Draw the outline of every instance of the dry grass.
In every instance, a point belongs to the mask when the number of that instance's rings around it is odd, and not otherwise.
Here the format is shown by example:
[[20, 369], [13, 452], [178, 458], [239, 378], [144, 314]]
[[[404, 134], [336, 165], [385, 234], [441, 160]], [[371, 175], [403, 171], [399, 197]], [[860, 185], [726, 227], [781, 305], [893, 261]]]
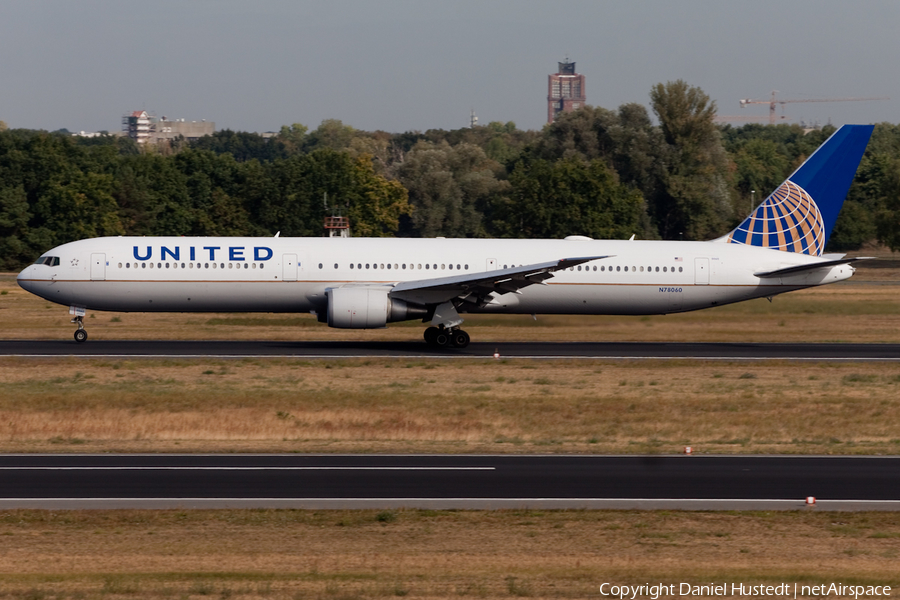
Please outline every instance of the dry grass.
[[897, 563], [900, 552], [900, 516], [895, 513], [709, 513], [597, 511], [319, 511], [264, 511], [94, 511], [72, 512], [17, 511], [0, 513], [0, 596], [33, 600], [48, 598], [364, 598], [402, 596], [414, 598], [494, 597], [580, 598], [598, 596], [602, 582], [641, 584], [648, 582], [845, 583], [900, 586]]
[[900, 450], [900, 366], [880, 363], [846, 364], [656, 362], [534, 361], [413, 361], [402, 359], [315, 361], [280, 359], [108, 361], [66, 358], [35, 360], [0, 358], [0, 451], [118, 451], [485, 452], [674, 453], [691, 444], [700, 453], [788, 453], [897, 454]]
[[[878, 268], [864, 264], [851, 281], [778, 296], [770, 303], [762, 299], [692, 313], [664, 316], [630, 317], [595, 317], [539, 316], [535, 322], [528, 316], [468, 315], [465, 325], [474, 340], [491, 342], [537, 340], [618, 341], [739, 341], [760, 342], [783, 341], [806, 342], [900, 342], [900, 270], [893, 260], [884, 262]], [[274, 339], [297, 340], [376, 340], [421, 341], [423, 325], [417, 322], [394, 324], [384, 330], [360, 331], [330, 329], [309, 314], [183, 314], [91, 312], [85, 322], [92, 340], [111, 339]], [[18, 288], [13, 275], [0, 275], [0, 307], [4, 325], [0, 333], [1, 339], [70, 339], [74, 330], [65, 307], [49, 303]]]

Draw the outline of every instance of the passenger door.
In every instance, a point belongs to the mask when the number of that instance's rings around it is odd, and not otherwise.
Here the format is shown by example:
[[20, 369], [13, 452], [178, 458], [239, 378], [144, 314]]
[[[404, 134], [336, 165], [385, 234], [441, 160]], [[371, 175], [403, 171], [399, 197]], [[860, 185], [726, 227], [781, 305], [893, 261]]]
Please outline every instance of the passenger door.
[[298, 263], [296, 254], [283, 254], [282, 265], [283, 270], [282, 281], [297, 281], [298, 275]]
[[709, 285], [710, 278], [709, 277], [709, 258], [695, 258], [695, 285]]
[[91, 256], [91, 265], [90, 270], [91, 276], [91, 280], [105, 280], [106, 264], [105, 257], [105, 253], [93, 253]]

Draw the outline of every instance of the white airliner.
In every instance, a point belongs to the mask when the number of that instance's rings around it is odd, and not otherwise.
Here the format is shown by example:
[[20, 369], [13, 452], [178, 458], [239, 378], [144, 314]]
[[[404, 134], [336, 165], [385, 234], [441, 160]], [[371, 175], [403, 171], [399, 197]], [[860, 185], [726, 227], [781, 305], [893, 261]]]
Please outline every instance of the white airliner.
[[574, 235], [563, 240], [187, 237], [104, 237], [67, 243], [50, 250], [18, 275], [18, 285], [38, 296], [70, 308], [76, 324], [75, 341], [88, 339], [82, 323], [85, 310], [142, 312], [313, 312], [331, 327], [360, 329], [384, 327], [387, 323], [415, 319], [430, 323], [424, 338], [434, 346], [465, 347], [469, 342], [460, 313], [649, 315], [691, 311], [841, 281], [853, 275], [852, 258], [822, 253], [874, 127], [850, 125], [841, 128], [729, 235], [707, 242], [596, 240]]

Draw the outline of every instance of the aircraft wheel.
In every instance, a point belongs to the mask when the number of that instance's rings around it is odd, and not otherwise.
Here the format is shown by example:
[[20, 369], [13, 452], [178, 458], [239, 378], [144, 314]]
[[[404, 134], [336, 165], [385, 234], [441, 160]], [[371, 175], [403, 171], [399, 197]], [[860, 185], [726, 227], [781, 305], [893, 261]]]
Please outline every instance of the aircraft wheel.
[[441, 347], [445, 347], [451, 344], [451, 337], [449, 333], [445, 330], [438, 330], [434, 337], [434, 345]]
[[470, 342], [470, 336], [465, 331], [461, 330], [456, 330], [451, 336], [451, 341], [453, 346], [457, 348], [464, 348], [468, 346]]
[[87, 331], [83, 329], [79, 329], [74, 332], [74, 338], [76, 342], [81, 343], [85, 342], [88, 337]]
[[424, 338], [427, 344], [431, 345], [435, 345], [435, 338], [439, 331], [438, 327], [428, 327], [424, 332]]

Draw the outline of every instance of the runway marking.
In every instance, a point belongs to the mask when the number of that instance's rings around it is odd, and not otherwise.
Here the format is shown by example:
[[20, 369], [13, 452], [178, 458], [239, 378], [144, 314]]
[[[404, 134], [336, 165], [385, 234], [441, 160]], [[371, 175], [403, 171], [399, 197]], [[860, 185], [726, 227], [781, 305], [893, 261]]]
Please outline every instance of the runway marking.
[[[425, 502], [525, 502], [529, 501], [552, 502], [639, 502], [734, 503], [738, 502], [777, 503], [795, 502], [805, 505], [805, 498], [760, 499], [726, 498], [705, 499], [701, 498], [591, 498], [515, 497], [511, 498], [495, 497], [304, 497], [148, 497], [64, 497], [0, 498], [0, 502], [53, 501], [123, 501], [198, 502], [202, 501], [233, 502], [259, 501], [278, 502]], [[842, 503], [900, 504], [900, 500], [830, 499], [816, 498], [817, 502]]]
[[[414, 359], [471, 359], [494, 360], [493, 355], [388, 354], [340, 354], [334, 355], [314, 354], [144, 354], [6, 354], [2, 356], [22, 358], [86, 358], [159, 359], [163, 358], [174, 359], [282, 359], [290, 358], [303, 359], [362, 359], [385, 358]], [[654, 361], [671, 360], [715, 361], [780, 361], [831, 362], [900, 362], [900, 356], [892, 357], [821, 357], [799, 356], [681, 356], [669, 355], [657, 356], [623, 355], [501, 355], [500, 359], [559, 360], [609, 360], [613, 361], [628, 360], [650, 360]]]
[[238, 466], [0, 466], [0, 471], [496, 471], [495, 467], [491, 466], [469, 467], [410, 466], [248, 466], [244, 467]]

